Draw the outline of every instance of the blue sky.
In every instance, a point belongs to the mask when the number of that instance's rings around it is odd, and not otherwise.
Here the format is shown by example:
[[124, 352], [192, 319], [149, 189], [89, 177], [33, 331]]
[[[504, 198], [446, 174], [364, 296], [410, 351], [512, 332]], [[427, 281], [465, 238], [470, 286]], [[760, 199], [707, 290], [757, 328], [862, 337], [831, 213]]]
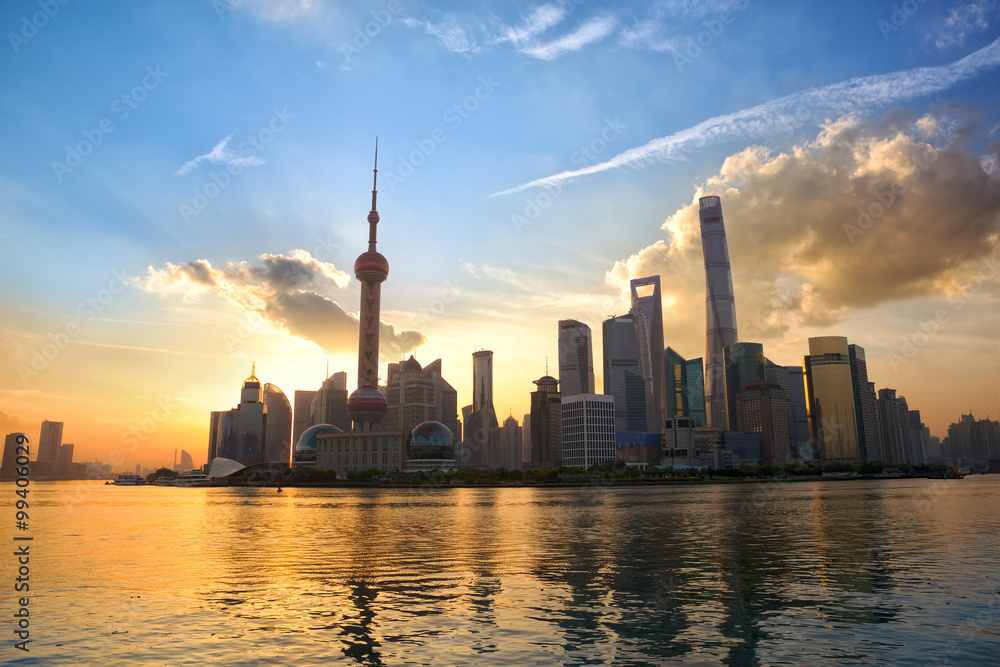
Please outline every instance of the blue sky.
[[[468, 402], [473, 349], [496, 352], [497, 410], [522, 418], [534, 380], [555, 364], [556, 320], [580, 318], [595, 330], [595, 364], [600, 374], [600, 320], [627, 310], [627, 279], [658, 272], [664, 284], [665, 341], [689, 358], [703, 355], [704, 288], [691, 206], [699, 194], [721, 193], [730, 242], [741, 334], [754, 335], [778, 363], [800, 363], [810, 335], [845, 335], [868, 350], [872, 380], [905, 394], [938, 436], [963, 411], [998, 413], [997, 275], [994, 266], [1000, 223], [997, 147], [1000, 137], [1000, 7], [998, 3], [760, 2], [348, 3], [264, 0], [87, 4], [40, 1], [3, 3], [0, 170], [2, 281], [2, 428], [36, 434], [42, 418], [67, 421], [66, 436], [85, 455], [105, 457], [165, 399], [173, 408], [125, 458], [147, 464], [179, 445], [203, 458], [209, 410], [231, 408], [251, 363], [287, 393], [318, 387], [328, 363], [355, 381], [357, 286], [350, 267], [365, 245], [375, 137], [379, 136], [379, 248], [392, 267], [383, 291], [383, 362], [415, 352], [423, 363], [442, 357], [446, 377]], [[895, 182], [901, 194], [860, 238], [847, 227]], [[922, 339], [939, 310], [939, 327]]]

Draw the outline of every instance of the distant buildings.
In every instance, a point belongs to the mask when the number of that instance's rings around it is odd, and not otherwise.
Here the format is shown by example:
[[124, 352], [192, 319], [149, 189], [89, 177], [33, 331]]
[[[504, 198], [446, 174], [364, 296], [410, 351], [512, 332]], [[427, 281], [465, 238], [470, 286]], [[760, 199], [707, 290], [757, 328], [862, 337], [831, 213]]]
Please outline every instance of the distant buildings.
[[738, 342], [735, 302], [727, 240], [719, 196], [706, 196], [699, 200], [699, 212], [704, 261], [706, 274], [706, 342], [705, 365], [705, 394], [707, 422], [711, 427], [724, 428], [728, 425], [725, 390], [725, 369], [723, 355], [724, 347]]
[[499, 448], [494, 467], [510, 470], [521, 470], [523, 462], [522, 451], [522, 428], [511, 414], [500, 427], [499, 440]]
[[64, 426], [63, 422], [55, 422], [46, 420], [42, 422], [38, 443], [37, 454], [36, 460], [40, 462], [45, 462], [55, 464], [62, 441], [63, 431]]
[[464, 433], [458, 458], [460, 465], [487, 468], [494, 467], [494, 454], [499, 447], [499, 426], [493, 402], [493, 351], [481, 350], [473, 353], [473, 404], [463, 409]]

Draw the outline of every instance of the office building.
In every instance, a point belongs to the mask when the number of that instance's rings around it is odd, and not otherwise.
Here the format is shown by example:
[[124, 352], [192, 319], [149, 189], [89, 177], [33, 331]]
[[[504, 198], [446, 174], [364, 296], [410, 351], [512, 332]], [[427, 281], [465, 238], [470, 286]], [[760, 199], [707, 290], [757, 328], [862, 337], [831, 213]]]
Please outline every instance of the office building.
[[588, 394], [563, 397], [561, 401], [562, 420], [561, 429], [561, 460], [563, 466], [576, 466], [586, 469], [594, 465], [615, 460], [614, 400], [612, 396]]
[[725, 371], [725, 384], [727, 428], [733, 431], [737, 431], [736, 401], [737, 395], [744, 385], [751, 382], [757, 382], [765, 380], [763, 348], [762, 344], [755, 343], [738, 342], [724, 347], [723, 356]]
[[438, 359], [423, 367], [412, 355], [405, 361], [388, 364], [388, 378], [386, 387], [387, 411], [384, 426], [388, 429], [410, 432], [419, 424], [432, 421], [443, 423], [452, 433], [456, 443], [461, 437], [457, 409], [457, 391], [441, 376], [442, 361]]
[[266, 424], [263, 457], [261, 462], [279, 462], [290, 466], [291, 456], [292, 412], [291, 405], [286, 396], [277, 386], [271, 383], [266, 383], [263, 388], [263, 400], [265, 405], [266, 419]]
[[666, 411], [664, 415], [665, 419], [680, 416], [689, 416], [689, 404], [687, 388], [687, 362], [681, 355], [668, 346], [664, 352], [666, 399]]
[[696, 426], [707, 427], [707, 418], [706, 414], [703, 359], [699, 358], [687, 360], [685, 364], [686, 392], [686, 401], [688, 408], [688, 415], [694, 421]]
[[820, 461], [851, 462], [860, 460], [857, 431], [857, 423], [849, 353], [847, 339], [839, 336], [809, 338], [809, 354], [804, 359], [806, 391], [813, 448], [812, 458]]
[[[313, 390], [296, 390], [294, 393], [294, 403], [292, 437], [292, 442], [296, 444], [304, 431], [313, 425], [312, 406], [319, 391]], [[346, 401], [345, 399], [344, 409], [346, 415]], [[346, 377], [345, 379], [345, 391], [346, 389]]]
[[562, 414], [560, 393], [558, 389], [558, 380], [547, 375], [533, 382], [537, 388], [531, 395], [530, 434], [531, 457], [527, 469], [536, 469], [549, 470], [562, 464], [561, 435]]
[[511, 414], [500, 426], [498, 456], [494, 467], [510, 470], [521, 470], [523, 461], [521, 452], [522, 448], [522, 428]]
[[906, 462], [903, 440], [901, 416], [899, 412], [899, 403], [895, 389], [885, 388], [879, 390], [876, 402], [876, 407], [881, 436], [881, 448], [885, 463], [889, 465], [898, 465]]
[[54, 464], [56, 460], [59, 448], [62, 443], [63, 429], [64, 425], [63, 422], [54, 422], [46, 420], [42, 422], [38, 443], [37, 456], [36, 460], [39, 462], [46, 462]]
[[882, 456], [879, 450], [875, 424], [875, 403], [869, 388], [865, 352], [863, 348], [851, 343], [848, 347], [851, 367], [852, 387], [854, 393], [858, 440], [860, 457], [862, 461], [873, 462], [882, 460]]
[[336, 426], [343, 431], [349, 431], [352, 427], [352, 422], [348, 409], [348, 403], [349, 393], [347, 387], [347, 372], [341, 371], [334, 373], [324, 380], [319, 389], [314, 392], [314, 397], [309, 406], [309, 416], [310, 424], [328, 424]]
[[563, 394], [595, 394], [595, 381], [591, 329], [585, 324], [576, 320], [569, 319], [558, 321], [558, 361], [560, 386]]
[[747, 383], [737, 393], [735, 404], [735, 411], [737, 419], [736, 430], [742, 433], [755, 434], [759, 435], [760, 462], [780, 466], [789, 462], [790, 452], [789, 421], [788, 415], [789, 401], [783, 388], [775, 383], [761, 380]]
[[[655, 432], [663, 429], [663, 415], [667, 413], [664, 356], [664, 342], [662, 310], [659, 276], [652, 276], [630, 280], [631, 307], [639, 343], [639, 358], [646, 389], [646, 431]], [[563, 395], [568, 395], [565, 387], [561, 387]]]
[[609, 395], [614, 397], [616, 428], [623, 431], [647, 431], [647, 390], [640, 359], [639, 340], [637, 334], [636, 316], [632, 313], [624, 315], [610, 318], [602, 323], [602, 334], [604, 395]]
[[723, 351], [725, 347], [738, 341], [735, 301], [728, 248], [720, 198], [716, 196], [700, 197], [699, 204], [700, 225], [706, 276], [706, 329], [705, 384], [706, 415], [708, 425], [717, 428], [726, 428], [728, 424], [725, 389], [725, 369]]

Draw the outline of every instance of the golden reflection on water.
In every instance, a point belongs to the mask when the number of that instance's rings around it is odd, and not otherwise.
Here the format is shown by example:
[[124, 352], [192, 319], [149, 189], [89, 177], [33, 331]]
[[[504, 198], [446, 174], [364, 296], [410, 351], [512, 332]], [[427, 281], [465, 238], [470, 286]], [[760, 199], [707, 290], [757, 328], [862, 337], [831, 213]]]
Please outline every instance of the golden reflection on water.
[[[983, 573], [997, 563], [998, 487], [991, 477], [956, 481], [911, 480], [625, 488], [284, 489], [235, 488], [91, 487], [83, 491], [67, 482], [33, 486], [32, 609], [35, 664], [412, 664], [668, 664], [899, 664], [931, 654], [970, 615], [974, 618], [1000, 591]], [[992, 654], [1000, 635], [995, 624], [978, 630], [950, 663]]]

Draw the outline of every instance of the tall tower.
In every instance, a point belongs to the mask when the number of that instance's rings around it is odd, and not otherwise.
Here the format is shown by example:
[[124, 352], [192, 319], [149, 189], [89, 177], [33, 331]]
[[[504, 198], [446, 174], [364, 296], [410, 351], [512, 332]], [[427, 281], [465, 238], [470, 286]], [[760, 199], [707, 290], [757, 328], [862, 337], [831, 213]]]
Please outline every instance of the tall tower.
[[804, 357], [806, 389], [810, 428], [814, 450], [812, 458], [827, 461], [860, 461], [860, 455], [857, 431], [857, 420], [847, 337], [825, 336], [809, 338], [809, 355]]
[[728, 427], [723, 348], [738, 341], [735, 303], [729, 255], [720, 199], [717, 195], [700, 198], [700, 221], [703, 251], [706, 274], [706, 321], [705, 388], [706, 418], [709, 426], [720, 428]]
[[564, 395], [595, 394], [595, 385], [591, 329], [585, 324], [576, 320], [568, 319], [558, 321], [558, 361], [560, 386]]
[[[639, 341], [640, 360], [646, 385], [647, 405], [647, 422], [646, 431], [651, 432], [660, 432], [664, 426], [663, 416], [667, 414], [664, 357], [664, 340], [661, 298], [659, 276], [653, 276], [630, 280], [631, 302], [631, 311], [635, 317], [636, 334]], [[568, 395], [563, 388], [562, 395]]]
[[359, 316], [358, 388], [348, 398], [348, 411], [356, 430], [369, 430], [380, 423], [385, 414], [387, 406], [385, 397], [378, 388], [379, 333], [380, 327], [380, 286], [387, 278], [389, 267], [386, 258], [376, 251], [376, 236], [379, 217], [376, 206], [377, 190], [377, 143], [376, 139], [375, 161], [372, 196], [372, 207], [367, 219], [369, 223], [369, 237], [368, 250], [359, 256], [354, 267], [356, 277], [362, 284]]

